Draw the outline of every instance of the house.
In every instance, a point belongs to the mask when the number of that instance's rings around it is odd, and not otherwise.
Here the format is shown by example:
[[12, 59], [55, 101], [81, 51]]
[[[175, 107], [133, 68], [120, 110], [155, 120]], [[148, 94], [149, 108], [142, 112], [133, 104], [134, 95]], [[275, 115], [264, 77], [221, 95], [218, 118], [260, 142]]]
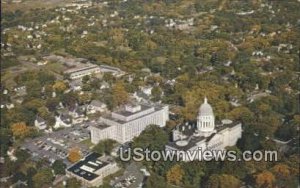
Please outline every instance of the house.
[[55, 125], [54, 126], [55, 129], [62, 127], [71, 127], [72, 125], [72, 119], [70, 115], [66, 114], [60, 114], [60, 115], [55, 117], [56, 121]]
[[22, 86], [14, 88], [14, 92], [15, 91], [17, 96], [24, 96], [27, 94], [26, 90], [26, 86]]
[[110, 85], [108, 83], [103, 81], [101, 84], [100, 89], [103, 90], [101, 89], [106, 89], [110, 88]]
[[15, 107], [15, 105], [13, 103], [3, 102], [1, 104], [1, 109], [8, 108], [6, 109], [11, 109]]
[[70, 110], [69, 114], [72, 118], [72, 123], [75, 124], [81, 123], [86, 120], [87, 120], [87, 117], [85, 115], [84, 109], [80, 107], [76, 106], [78, 107], [75, 107], [71, 112]]
[[17, 159], [17, 157], [15, 155], [15, 149], [14, 148], [10, 148], [7, 152], [7, 155], [11, 161], [16, 161]]
[[71, 80], [73, 81], [69, 82], [69, 87], [70, 85], [71, 90], [76, 91], [81, 91], [82, 87], [82, 81], [80, 80]]
[[138, 91], [136, 92], [131, 96], [138, 102], [141, 103], [148, 103], [150, 100], [150, 96], [147, 95], [141, 91]]
[[39, 130], [43, 130], [47, 128], [47, 124], [45, 120], [39, 116], [37, 116], [34, 122], [35, 128], [36, 126]]
[[103, 112], [107, 110], [107, 105], [104, 103], [98, 100], [94, 100], [88, 105], [87, 109], [87, 113], [90, 114], [92, 114], [98, 112]]
[[142, 87], [140, 88], [143, 93], [148, 96], [150, 96], [152, 92], [153, 87], [149, 86], [144, 86], [146, 87]]

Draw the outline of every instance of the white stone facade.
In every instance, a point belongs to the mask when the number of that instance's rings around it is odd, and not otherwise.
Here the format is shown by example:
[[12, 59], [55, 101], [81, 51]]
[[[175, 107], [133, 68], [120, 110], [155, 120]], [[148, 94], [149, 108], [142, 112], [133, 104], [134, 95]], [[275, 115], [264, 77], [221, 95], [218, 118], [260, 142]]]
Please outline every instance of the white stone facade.
[[220, 126], [215, 127], [215, 121], [213, 112], [211, 106], [207, 102], [206, 98], [204, 102], [200, 107], [196, 125], [187, 125], [181, 126], [181, 130], [177, 129], [179, 128], [173, 130], [173, 140], [165, 146], [166, 151], [176, 151], [182, 154], [181, 157], [183, 161], [197, 160], [199, 156], [198, 155], [194, 158], [191, 159], [186, 152], [194, 153], [192, 152], [201, 150], [202, 152], [206, 150], [211, 150], [209, 151], [218, 150], [224, 150], [228, 146], [233, 146], [237, 144], [238, 139], [242, 137], [242, 124], [237, 122], [233, 122], [227, 119], [223, 120]]
[[163, 106], [157, 107], [145, 105], [141, 105], [141, 108], [137, 106], [131, 109], [135, 111], [128, 111], [131, 110], [127, 107], [123, 112], [114, 112], [108, 117], [101, 117], [99, 122], [105, 126], [94, 126], [90, 127], [91, 133], [91, 139], [92, 143], [96, 144], [101, 140], [108, 139], [112, 139], [117, 141], [120, 143], [124, 143], [130, 141], [135, 137], [139, 135], [148, 125], [154, 124], [159, 126], [164, 127], [166, 123], [169, 119], [169, 110], [168, 106]]

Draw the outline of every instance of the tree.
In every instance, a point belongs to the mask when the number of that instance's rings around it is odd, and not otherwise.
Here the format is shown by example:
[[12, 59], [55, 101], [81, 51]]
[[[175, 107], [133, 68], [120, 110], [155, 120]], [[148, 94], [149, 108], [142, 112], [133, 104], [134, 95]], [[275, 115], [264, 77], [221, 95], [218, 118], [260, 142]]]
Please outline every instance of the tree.
[[77, 148], [73, 148], [69, 150], [68, 159], [70, 162], [74, 163], [80, 160], [82, 156], [81, 157], [81, 153], [79, 149]]
[[80, 94], [78, 98], [79, 98], [79, 102], [82, 104], [85, 104], [91, 101], [92, 96], [91, 93], [90, 93], [84, 92], [86, 93]]
[[182, 184], [182, 180], [184, 173], [184, 172], [179, 164], [174, 165], [166, 174], [167, 182], [171, 184], [180, 185]]
[[21, 138], [21, 139], [29, 135], [30, 133], [30, 128], [28, 127], [27, 126], [24, 122], [19, 122], [21, 123], [15, 123], [11, 125], [11, 129], [12, 133], [15, 138]]
[[105, 153], [106, 155], [110, 155], [111, 152], [116, 142], [116, 141], [110, 139], [106, 139], [106, 140], [99, 141], [99, 143], [93, 147], [93, 151], [100, 154], [104, 154]]
[[76, 178], [71, 178], [69, 179], [68, 179], [66, 184], [66, 188], [80, 188], [81, 186], [80, 180], [79, 182]]
[[183, 182], [185, 186], [190, 187], [197, 187], [200, 185], [202, 178], [205, 174], [205, 166], [202, 162], [196, 161], [192, 161], [194, 162], [190, 162], [182, 166], [182, 168], [184, 171], [185, 172], [183, 178]]
[[250, 111], [247, 107], [238, 107], [232, 110], [232, 111], [228, 113], [228, 116], [233, 120], [239, 120], [243, 122], [244, 123], [248, 123], [252, 121], [253, 121], [254, 117], [254, 113]]
[[114, 83], [115, 81], [115, 77], [110, 73], [104, 73], [103, 78], [104, 81], [110, 84]]
[[151, 93], [153, 101], [159, 101], [161, 99], [162, 91], [160, 87], [159, 86], [155, 86], [151, 91]]
[[147, 179], [145, 183], [145, 188], [151, 188], [155, 187], [156, 188], [163, 188], [167, 187], [166, 183], [164, 178], [158, 175], [154, 174], [149, 177]]
[[273, 184], [275, 180], [275, 176], [269, 171], [264, 171], [254, 176], [255, 178], [255, 180], [257, 187], [273, 187]]
[[34, 186], [33, 177], [37, 172], [37, 170], [33, 167], [29, 167], [26, 172], [26, 176], [27, 182], [28, 187], [32, 187]]
[[55, 160], [53, 164], [52, 163], [52, 167], [53, 169], [55, 174], [58, 175], [56, 174], [60, 174], [64, 175], [65, 174], [66, 164], [64, 164], [62, 160]]
[[67, 85], [62, 81], [56, 81], [53, 86], [53, 89], [57, 92], [61, 93], [65, 91], [67, 89]]
[[118, 82], [113, 86], [112, 91], [113, 97], [113, 101], [116, 106], [119, 106], [127, 103], [129, 98], [129, 96], [125, 88], [123, 83], [122, 82]]
[[26, 175], [22, 172], [19, 171], [15, 173], [12, 180], [14, 183], [20, 180], [21, 181], [25, 181], [26, 179]]
[[138, 148], [142, 148], [146, 149], [147, 148], [153, 151], [156, 150], [163, 150], [165, 145], [168, 141], [168, 137], [167, 133], [162, 130], [161, 128], [156, 125], [150, 125], [138, 136], [140, 137], [135, 137], [133, 141], [133, 147]]
[[74, 107], [77, 101], [78, 96], [77, 95], [77, 94], [73, 92], [69, 92], [69, 93], [64, 94], [61, 96], [61, 100], [63, 104], [69, 107]]
[[53, 176], [52, 172], [50, 168], [45, 168], [40, 170], [33, 176], [33, 178], [34, 186], [37, 187], [41, 188], [45, 187], [49, 187], [49, 184], [50, 186], [53, 180]]
[[2, 128], [1, 126], [0, 131], [0, 152], [1, 156], [4, 156], [12, 142], [11, 141], [12, 135], [11, 131], [7, 128]]
[[290, 170], [288, 166], [284, 164], [279, 164], [275, 165], [272, 169], [272, 170], [276, 176], [277, 177], [282, 178], [286, 178], [290, 176], [291, 174]]
[[57, 109], [56, 108], [59, 104], [59, 99], [57, 98], [49, 98], [46, 100], [46, 104], [45, 104], [49, 111], [53, 112]]
[[27, 93], [27, 97], [30, 98], [40, 98], [41, 94], [42, 87], [39, 81], [35, 80], [30, 80], [25, 83]]
[[213, 174], [215, 175], [210, 176], [208, 181], [207, 183], [207, 187], [210, 188], [225, 188], [229, 187], [234, 188], [239, 188], [241, 186], [241, 182], [238, 179], [231, 175], [223, 174], [219, 175]]
[[86, 75], [82, 77], [82, 83], [85, 84], [89, 82], [90, 78], [90, 76], [88, 75]]
[[49, 72], [43, 71], [39, 71], [38, 74], [38, 78], [39, 82], [43, 85], [47, 84], [51, 84], [54, 83], [55, 79], [56, 79], [54, 75]]

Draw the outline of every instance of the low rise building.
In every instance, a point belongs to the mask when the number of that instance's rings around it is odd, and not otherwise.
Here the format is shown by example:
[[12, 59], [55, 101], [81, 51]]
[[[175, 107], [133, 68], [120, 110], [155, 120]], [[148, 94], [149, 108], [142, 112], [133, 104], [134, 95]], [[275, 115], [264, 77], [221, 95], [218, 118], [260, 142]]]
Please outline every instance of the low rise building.
[[35, 128], [36, 126], [39, 130], [43, 130], [47, 128], [47, 124], [45, 120], [39, 116], [37, 116], [34, 122]]
[[119, 77], [124, 75], [125, 74], [124, 71], [123, 71], [120, 69], [119, 68], [106, 65], [101, 65], [99, 66], [102, 73], [110, 73], [114, 76]]
[[87, 112], [88, 114], [92, 114], [98, 112], [103, 112], [107, 110], [107, 105], [104, 103], [98, 100], [92, 100], [90, 104], [87, 107]]
[[81, 181], [83, 186], [90, 187], [94, 187], [99, 186], [103, 184], [103, 178], [107, 177], [107, 176], [117, 172], [119, 168], [117, 164], [111, 157], [107, 156], [102, 156], [99, 154], [95, 153], [91, 153], [84, 158], [67, 169], [66, 172], [67, 175], [75, 178]]
[[101, 70], [99, 66], [97, 65], [90, 64], [86, 64], [85, 66], [73, 68], [66, 71], [64, 73], [66, 76], [73, 80], [74, 79], [79, 79], [85, 76], [95, 74], [100, 73]]

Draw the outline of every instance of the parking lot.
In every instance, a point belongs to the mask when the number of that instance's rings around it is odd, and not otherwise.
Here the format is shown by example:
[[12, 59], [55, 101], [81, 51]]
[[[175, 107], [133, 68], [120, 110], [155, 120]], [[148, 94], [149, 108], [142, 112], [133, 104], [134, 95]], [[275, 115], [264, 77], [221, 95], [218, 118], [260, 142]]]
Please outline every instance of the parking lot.
[[139, 163], [133, 162], [131, 164], [127, 166], [123, 175], [119, 177], [116, 177], [115, 180], [112, 181], [111, 184], [114, 188], [138, 188], [143, 186], [144, 175], [140, 168], [142, 167]]
[[70, 164], [67, 158], [69, 149], [75, 147], [79, 148], [83, 157], [89, 153], [89, 149], [87, 145], [81, 143], [82, 140], [90, 139], [89, 130], [79, 125], [74, 125], [73, 127], [67, 128], [53, 132], [37, 138], [31, 139], [27, 139], [22, 146], [24, 150], [25, 149], [29, 151], [32, 155], [33, 159], [45, 158], [52, 162], [58, 159], [62, 160], [68, 165]]

